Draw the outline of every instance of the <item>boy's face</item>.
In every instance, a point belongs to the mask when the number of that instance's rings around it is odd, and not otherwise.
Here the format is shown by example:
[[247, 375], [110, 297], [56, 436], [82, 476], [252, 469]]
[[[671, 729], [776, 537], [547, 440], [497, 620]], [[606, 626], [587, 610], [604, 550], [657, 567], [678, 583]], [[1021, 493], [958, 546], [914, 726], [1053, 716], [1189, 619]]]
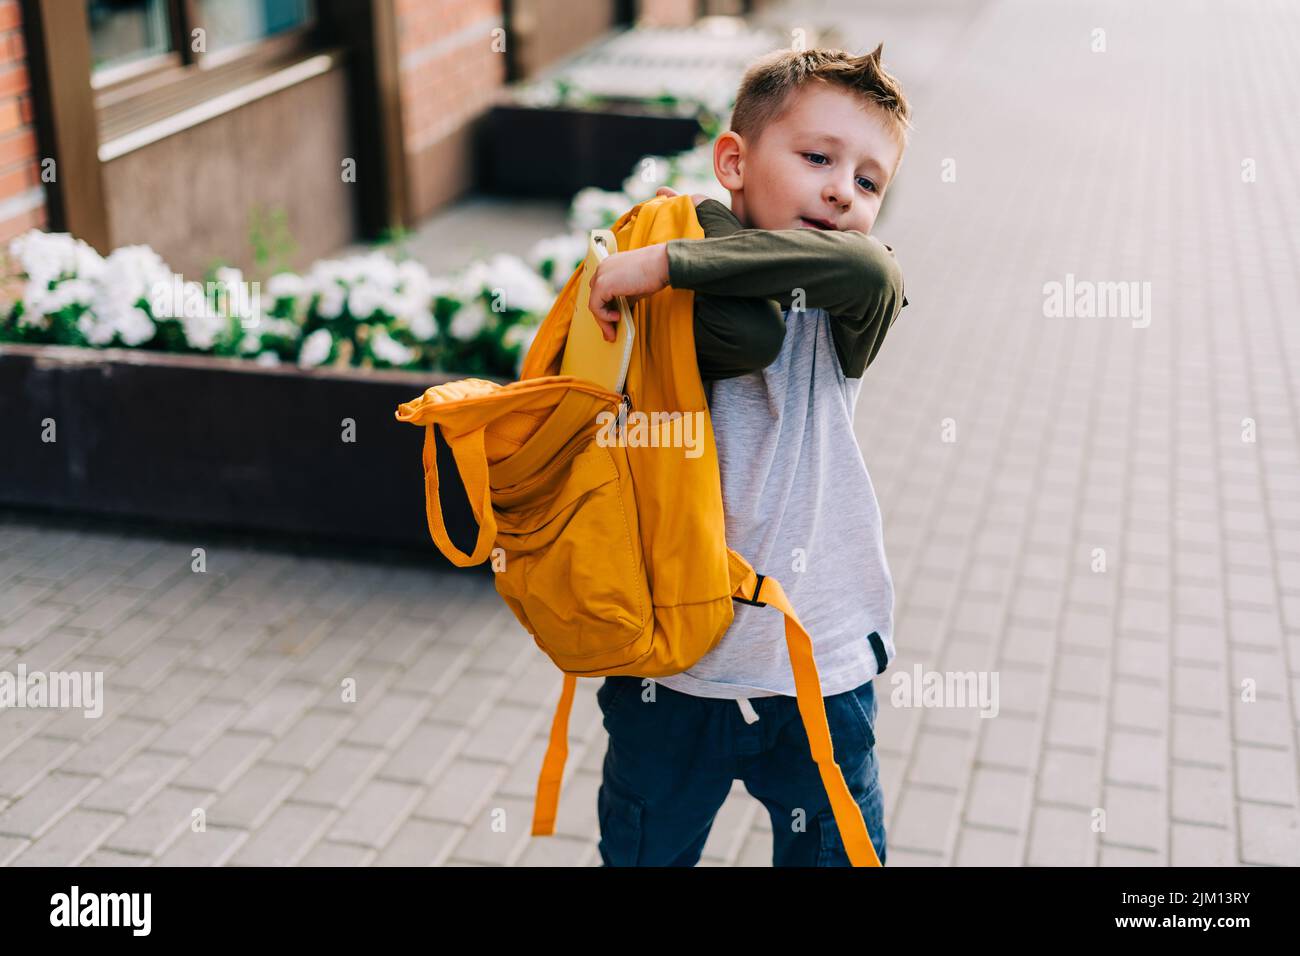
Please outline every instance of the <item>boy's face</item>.
[[814, 220], [839, 231], [856, 230], [870, 234], [903, 149], [892, 133], [882, 108], [847, 90], [816, 81], [791, 94], [782, 114], [765, 128], [756, 143], [748, 143], [733, 131], [722, 134], [715, 149], [715, 171], [721, 184], [732, 193], [732, 211], [747, 227], [766, 229], [819, 228]]

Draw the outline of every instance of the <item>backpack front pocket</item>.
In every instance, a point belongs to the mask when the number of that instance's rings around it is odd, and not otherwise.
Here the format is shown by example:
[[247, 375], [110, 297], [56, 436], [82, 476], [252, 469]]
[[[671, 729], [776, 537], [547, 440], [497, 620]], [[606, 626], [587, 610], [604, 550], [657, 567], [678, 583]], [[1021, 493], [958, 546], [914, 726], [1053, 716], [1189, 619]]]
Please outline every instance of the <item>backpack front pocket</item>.
[[640, 655], [634, 646], [649, 635], [652, 611], [644, 562], [638, 546], [639, 536], [630, 475], [624, 455], [589, 438], [576, 452], [569, 448], [530, 482], [523, 494], [497, 497], [497, 544], [504, 550], [504, 566], [496, 570], [496, 586], [542, 649], [563, 669], [575, 672], [600, 670], [626, 663]]

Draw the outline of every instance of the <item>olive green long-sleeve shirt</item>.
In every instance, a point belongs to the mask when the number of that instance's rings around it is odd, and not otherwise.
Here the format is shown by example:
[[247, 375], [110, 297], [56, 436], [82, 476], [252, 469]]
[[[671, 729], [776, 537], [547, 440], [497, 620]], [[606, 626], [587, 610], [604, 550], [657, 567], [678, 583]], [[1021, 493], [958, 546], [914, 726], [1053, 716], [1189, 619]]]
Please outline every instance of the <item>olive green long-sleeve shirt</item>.
[[706, 381], [746, 375], [770, 365], [780, 351], [785, 333], [785, 311], [795, 307], [825, 309], [832, 318], [831, 333], [842, 370], [846, 378], [859, 378], [880, 350], [886, 333], [906, 303], [901, 272], [890, 247], [861, 232], [806, 229], [765, 230], [743, 227], [728, 207], [711, 198], [699, 204], [696, 211], [706, 238], [667, 242], [671, 286], [696, 291], [694, 328], [700, 375]]

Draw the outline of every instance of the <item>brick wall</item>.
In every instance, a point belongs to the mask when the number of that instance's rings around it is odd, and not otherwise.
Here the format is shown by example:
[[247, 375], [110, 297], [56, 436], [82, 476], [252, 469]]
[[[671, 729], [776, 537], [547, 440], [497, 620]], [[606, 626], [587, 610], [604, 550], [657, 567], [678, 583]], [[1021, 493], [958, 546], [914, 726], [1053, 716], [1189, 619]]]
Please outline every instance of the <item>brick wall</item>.
[[0, 245], [31, 228], [46, 228], [46, 211], [44, 190], [40, 183], [38, 150], [33, 123], [31, 93], [26, 65], [19, 0], [0, 0]]
[[[493, 50], [493, 30], [504, 26], [501, 0], [394, 0], [399, 41], [400, 79], [410, 214], [418, 221], [470, 189], [474, 183], [473, 128], [476, 120], [488, 111], [506, 83], [506, 56]], [[614, 0], [515, 0], [513, 33], [508, 38], [525, 79], [604, 34], [613, 23]]]
[[615, 4], [609, 0], [584, 0], [578, 4], [570, 0], [513, 0], [512, 34], [519, 69], [524, 77], [534, 76], [551, 65], [603, 36], [615, 25]]
[[484, 112], [506, 79], [505, 55], [492, 50], [492, 29], [504, 27], [500, 0], [395, 0], [401, 76], [401, 97], [411, 212], [418, 219], [466, 190], [473, 180], [470, 122]]

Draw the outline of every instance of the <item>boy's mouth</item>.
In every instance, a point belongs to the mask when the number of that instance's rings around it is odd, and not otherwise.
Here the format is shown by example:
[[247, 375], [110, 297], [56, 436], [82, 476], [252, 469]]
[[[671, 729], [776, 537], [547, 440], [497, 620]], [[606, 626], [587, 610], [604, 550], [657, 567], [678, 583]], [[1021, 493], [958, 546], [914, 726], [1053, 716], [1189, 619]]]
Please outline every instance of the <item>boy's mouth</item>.
[[802, 223], [808, 227], [831, 231], [835, 229], [834, 225], [827, 220], [813, 219], [806, 217], [800, 217]]

